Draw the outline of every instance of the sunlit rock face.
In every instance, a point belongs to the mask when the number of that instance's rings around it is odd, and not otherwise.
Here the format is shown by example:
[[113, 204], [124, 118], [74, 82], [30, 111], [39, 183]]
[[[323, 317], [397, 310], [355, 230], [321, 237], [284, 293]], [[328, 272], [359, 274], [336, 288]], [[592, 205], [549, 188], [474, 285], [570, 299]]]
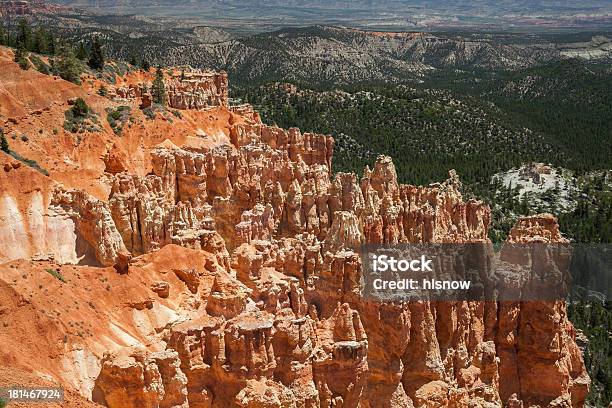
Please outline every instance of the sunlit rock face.
[[[128, 171], [130, 157], [122, 156], [110, 141], [99, 155], [105, 194], [97, 198], [83, 189], [67, 187], [29, 169], [0, 152], [0, 278], [0, 293], [8, 306], [0, 310], [2, 320], [27, 305], [36, 316], [32, 331], [44, 326], [47, 336], [36, 336], [36, 348], [28, 336], [14, 337], [33, 350], [52, 350], [39, 358], [47, 375], [110, 408], [173, 407], [420, 407], [583, 406], [589, 382], [564, 302], [422, 301], [389, 303], [363, 298], [360, 287], [364, 267], [357, 249], [363, 244], [430, 243], [487, 243], [491, 212], [483, 202], [463, 199], [458, 176], [452, 171], [447, 181], [425, 187], [400, 184], [392, 160], [382, 155], [362, 175], [331, 172], [334, 140], [329, 136], [264, 125], [251, 107], [227, 108], [227, 75], [200, 73], [167, 79], [170, 107], [198, 112], [208, 106], [221, 107], [227, 142], [180, 147], [168, 142], [145, 150], [140, 171]], [[555, 217], [543, 215], [520, 219], [507, 238], [509, 243], [563, 242]], [[72, 316], [78, 316], [78, 333], [64, 336], [75, 325]], [[12, 282], [20, 279], [28, 285], [22, 292]], [[2, 337], [4, 345], [14, 347], [15, 340]], [[44, 295], [48, 286], [62, 295]], [[139, 146], [141, 139], [128, 141]]]
[[228, 75], [224, 72], [210, 72], [195, 70], [189, 70], [173, 76], [166, 83], [166, 89], [169, 106], [176, 109], [203, 109], [208, 107], [221, 106], [228, 106]]
[[[330, 153], [312, 153], [313, 146], [331, 146], [325, 136], [313, 135], [308, 138], [255, 124], [235, 130], [237, 145], [200, 152], [159, 149], [153, 153], [153, 173], [141, 181], [118, 174], [111, 198], [114, 218], [126, 240], [140, 243], [140, 253], [170, 242], [211, 252], [230, 276], [215, 279], [209, 295], [203, 301], [198, 323], [188, 330], [189, 322], [171, 329], [166, 349], [179, 353], [181, 373], [185, 375], [189, 406], [331, 406], [442, 407], [501, 406], [507, 403], [582, 405], [589, 383], [563, 303], [439, 302], [382, 303], [361, 298], [359, 285], [362, 267], [357, 247], [365, 243], [450, 243], [487, 242], [490, 211], [482, 202], [462, 200], [458, 178], [453, 172], [446, 182], [424, 188], [399, 184], [391, 159], [381, 156], [359, 182], [353, 174], [330, 175]], [[510, 235], [508, 242], [561, 241], [555, 219], [548, 216], [520, 219]], [[550, 349], [541, 348], [540, 338], [549, 338]], [[211, 243], [211, 235], [218, 236], [218, 244]]]

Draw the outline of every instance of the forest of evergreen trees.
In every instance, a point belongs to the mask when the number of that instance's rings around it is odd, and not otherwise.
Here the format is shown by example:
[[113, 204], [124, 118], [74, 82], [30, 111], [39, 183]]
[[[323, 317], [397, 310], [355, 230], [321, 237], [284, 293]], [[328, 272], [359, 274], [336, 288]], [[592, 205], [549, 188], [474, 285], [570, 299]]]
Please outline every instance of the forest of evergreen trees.
[[59, 43], [57, 38], [43, 27], [32, 28], [26, 19], [18, 19], [15, 26], [0, 24], [0, 45], [10, 46], [11, 47], [41, 54], [54, 55], [58, 50]]
[[[28, 21], [23, 18], [6, 25], [0, 22], [0, 45], [11, 47], [15, 49], [15, 60], [22, 69], [26, 70], [32, 67], [45, 74], [53, 74], [71, 82], [80, 83], [80, 75], [87, 69], [101, 71], [105, 65], [105, 58], [101, 43], [96, 36], [88, 45], [81, 41], [75, 45], [66, 43], [47, 30], [43, 27], [32, 27]], [[41, 57], [48, 57], [48, 63], [44, 61]]]

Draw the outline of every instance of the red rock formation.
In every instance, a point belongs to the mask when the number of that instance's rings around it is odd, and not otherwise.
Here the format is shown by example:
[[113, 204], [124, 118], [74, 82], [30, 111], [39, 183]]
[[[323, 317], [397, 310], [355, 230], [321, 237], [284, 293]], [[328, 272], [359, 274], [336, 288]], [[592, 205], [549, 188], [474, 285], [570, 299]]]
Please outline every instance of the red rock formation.
[[[589, 382], [563, 302], [428, 301], [384, 302], [361, 297], [362, 262], [357, 249], [362, 243], [488, 243], [490, 208], [476, 200], [463, 201], [456, 173], [443, 183], [423, 187], [399, 184], [391, 158], [381, 156], [359, 181], [354, 174], [331, 174], [334, 141], [331, 137], [265, 126], [251, 110], [223, 109], [230, 144], [200, 144], [189, 150], [167, 142], [142, 154], [143, 167], [134, 172], [117, 139], [97, 150], [108, 200], [52, 183], [37, 182], [44, 201], [20, 186], [0, 186], [4, 201], [0, 203], [0, 244], [10, 232], [22, 242], [31, 242], [25, 226], [43, 234], [68, 228], [73, 233], [68, 252], [51, 239], [43, 247], [63, 256], [57, 263], [84, 263], [90, 267], [57, 266], [41, 275], [52, 281], [58, 270], [70, 278], [55, 283], [66, 297], [73, 293], [90, 301], [102, 299], [95, 309], [76, 301], [85, 319], [101, 323], [94, 337], [62, 343], [60, 325], [45, 314], [58, 303], [38, 303], [57, 296], [36, 292], [44, 287], [19, 277], [18, 272], [1, 265], [0, 291], [14, 312], [22, 302], [41, 309], [38, 319], [53, 328], [53, 339], [36, 349], [53, 348], [54, 358], [45, 359], [46, 371], [108, 407], [398, 407], [583, 406]], [[205, 74], [169, 84], [171, 106], [199, 109], [201, 104], [227, 105], [227, 77]], [[564, 242], [552, 216], [521, 218], [509, 236], [509, 243]], [[84, 373], [75, 368], [65, 369], [67, 355], [87, 355], [93, 368]], [[1, 247], [2, 261], [33, 257], [34, 249], [10, 252]], [[23, 171], [10, 160], [3, 160], [2, 182]], [[29, 223], [24, 216], [34, 199], [42, 202]], [[114, 286], [101, 286], [108, 275]]]
[[106, 354], [102, 360], [102, 367], [96, 387], [93, 391], [93, 400], [110, 408], [130, 406], [147, 407], [189, 407], [187, 399], [187, 379], [180, 369], [180, 361], [175, 351], [163, 351], [146, 355], [141, 351], [136, 350], [128, 355], [125, 349], [121, 354]]
[[[260, 161], [274, 151], [250, 144], [234, 150], [224, 149], [198, 153], [158, 150], [154, 156], [154, 180], [171, 196], [160, 201], [158, 209], [183, 203], [193, 205], [194, 227], [209, 210], [197, 210], [210, 205], [223, 234], [235, 246], [230, 268], [250, 290], [240, 289], [240, 285], [216, 277], [205, 308], [211, 323], [196, 330], [195, 335], [208, 358], [201, 364], [184, 363], [194, 357], [182, 357], [182, 368], [197, 396], [213, 406], [230, 402], [239, 406], [284, 406], [286, 400], [309, 406], [355, 406], [368, 400], [374, 406], [462, 406], [496, 404], [511, 400], [528, 404], [567, 401], [575, 406], [581, 406], [589, 383], [562, 304], [547, 306], [540, 301], [535, 307], [478, 302], [417, 302], [401, 305], [362, 300], [359, 293], [361, 262], [354, 250], [363, 242], [486, 242], [490, 215], [488, 209], [477, 201], [463, 202], [454, 173], [448, 182], [428, 188], [398, 185], [393, 164], [382, 156], [371, 171], [366, 172], [359, 188], [353, 175], [340, 174], [331, 182], [328, 170], [316, 161], [308, 166], [299, 154], [294, 162], [284, 153], [276, 165], [287, 170], [266, 169]], [[524, 237], [559, 236], [554, 219], [520, 219], [508, 240], [516, 242]], [[536, 351], [542, 338], [562, 339], [563, 345], [546, 353]], [[535, 333], [517, 325], [528, 322], [542, 324]], [[181, 354], [190, 347], [175, 345], [176, 339], [167, 345]], [[550, 385], [543, 388], [541, 374], [551, 379]], [[212, 186], [204, 195], [198, 185]], [[551, 365], [552, 353], [560, 357]]]
[[62, 188], [57, 188], [54, 193], [51, 204], [68, 216], [74, 221], [78, 235], [82, 239], [78, 241], [85, 247], [82, 251], [82, 256], [88, 258], [90, 263], [98, 262], [102, 266], [114, 265], [119, 260], [119, 254], [127, 252], [124, 242], [115, 225], [107, 204], [89, 195], [81, 190], [66, 190]]
[[[246, 146], [238, 143], [235, 149], [215, 149], [201, 153], [158, 149], [153, 156], [153, 174], [144, 179], [159, 189], [137, 188], [131, 177], [119, 175], [116, 180], [130, 186], [125, 191], [142, 191], [146, 204], [155, 207], [135, 217], [141, 223], [157, 210], [170, 226], [178, 205], [188, 206], [193, 222], [181, 222], [183, 232], [196, 228], [209, 212], [214, 213], [215, 224], [234, 252], [230, 268], [249, 290], [217, 277], [207, 300], [206, 312], [215, 323], [195, 335], [209, 357], [201, 365], [181, 364], [197, 395], [213, 406], [231, 401], [238, 406], [283, 406], [284, 401], [297, 401], [308, 406], [355, 406], [368, 400], [374, 406], [462, 406], [496, 404], [512, 399], [528, 404], [566, 401], [580, 407], [589, 383], [562, 304], [523, 306], [478, 302], [384, 304], [361, 299], [359, 292], [361, 261], [355, 250], [363, 242], [487, 242], [489, 209], [477, 201], [462, 202], [456, 175], [440, 185], [421, 187], [399, 185], [390, 159], [381, 156], [371, 172], [367, 168], [359, 188], [354, 175], [341, 174], [330, 180], [327, 155], [291, 154], [292, 144], [279, 141], [279, 132], [264, 145], [256, 145], [252, 133]], [[520, 219], [509, 238], [510, 242], [539, 237], [559, 237], [554, 219]], [[133, 202], [122, 197], [119, 186], [113, 190], [111, 201]], [[135, 233], [142, 242], [155, 242], [156, 234]], [[540, 339], [550, 338], [551, 351], [539, 352]], [[309, 347], [297, 354], [294, 347], [306, 340]], [[290, 340], [297, 321], [301, 340]], [[264, 164], [272, 154], [281, 159]], [[123, 221], [119, 216], [118, 225], [135, 225]], [[545, 387], [541, 375], [551, 379]], [[134, 229], [127, 228], [130, 243]], [[162, 197], [149, 196], [153, 189]], [[302, 150], [313, 144], [298, 144]]]
[[[589, 382], [582, 357], [575, 340], [576, 332], [567, 317], [565, 301], [529, 301], [518, 303], [501, 302], [500, 307], [498, 339], [500, 359], [500, 374], [505, 378], [513, 378], [513, 381], [502, 382], [500, 392], [503, 400], [520, 400], [527, 406], [538, 405], [583, 407], [588, 390]], [[514, 244], [555, 243], [565, 244], [569, 242], [561, 236], [556, 218], [549, 214], [521, 218], [512, 229], [507, 241]], [[543, 251], [538, 246], [534, 246], [530, 251]]]
[[223, 70], [219, 73], [215, 72], [188, 70], [174, 76], [166, 82], [166, 89], [169, 106], [176, 109], [201, 109], [216, 106], [228, 106], [228, 81], [227, 74]]

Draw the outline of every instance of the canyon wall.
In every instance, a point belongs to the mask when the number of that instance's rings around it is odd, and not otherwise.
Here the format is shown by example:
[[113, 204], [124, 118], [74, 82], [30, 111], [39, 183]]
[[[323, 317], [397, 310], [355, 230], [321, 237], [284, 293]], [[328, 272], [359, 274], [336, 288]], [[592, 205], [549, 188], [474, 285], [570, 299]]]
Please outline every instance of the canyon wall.
[[[185, 110], [200, 110], [215, 107], [229, 107], [229, 87], [227, 74], [223, 71], [219, 72], [197, 70], [187, 67], [177, 72], [168, 72], [164, 77], [167, 106], [174, 109]], [[109, 91], [111, 97], [117, 101], [131, 101], [141, 99], [141, 109], [152, 105], [152, 91], [153, 81], [148, 78], [138, 83], [125, 84], [120, 86], [112, 86]]]
[[[8, 352], [0, 351], [1, 363], [36, 368], [96, 402], [111, 408], [172, 407], [502, 407], [583, 407], [589, 381], [564, 301], [445, 301], [384, 302], [363, 297], [360, 289], [363, 267], [357, 248], [367, 243], [488, 243], [491, 210], [483, 202], [463, 199], [459, 177], [452, 171], [446, 181], [425, 187], [400, 184], [390, 157], [381, 156], [359, 177], [352, 173], [331, 173], [334, 142], [329, 136], [264, 125], [250, 106], [227, 108], [227, 75], [202, 73], [171, 78], [167, 87], [171, 108], [193, 110], [218, 105], [228, 143], [204, 143], [181, 148], [161, 136], [140, 158], [142, 171], [128, 173], [130, 154], [104, 155], [114, 142], [142, 146], [147, 133], [99, 136], [79, 140], [81, 150], [93, 149], [94, 143], [109, 144], [86, 157], [107, 170], [103, 174], [80, 172], [78, 176], [106, 187], [96, 198], [84, 188], [68, 187], [26, 166], [0, 152], [0, 295], [4, 301], [0, 319], [12, 326], [0, 336]], [[520, 219], [509, 235], [508, 243], [565, 243], [553, 216], [543, 215]], [[150, 119], [155, 127], [165, 119]], [[16, 352], [26, 347], [30, 354]]]
[[207, 107], [220, 106], [228, 106], [228, 76], [224, 71], [216, 72], [193, 70], [190, 69], [172, 77], [166, 82], [166, 88], [169, 106], [176, 109], [202, 109]]
[[[445, 183], [422, 187], [398, 184], [392, 160], [382, 155], [360, 180], [353, 174], [330, 174], [333, 140], [323, 135], [301, 134], [297, 129], [283, 130], [253, 122], [232, 127], [231, 145], [200, 152], [159, 148], [152, 152], [153, 172], [144, 178], [123, 174], [116, 175], [109, 203], [112, 216], [128, 250], [135, 256], [171, 243], [212, 252], [222, 268], [236, 276], [224, 282], [216, 279], [209, 295], [203, 298], [198, 318], [170, 328], [165, 334], [166, 349], [161, 356], [137, 350], [106, 355], [96, 384], [99, 400], [111, 407], [128, 406], [116, 395], [116, 384], [129, 384], [138, 395], [132, 406], [226, 406], [417, 407], [518, 406], [583, 406], [589, 380], [562, 302], [430, 302], [382, 303], [360, 297], [361, 260], [355, 250], [361, 243], [446, 243], [487, 242], [490, 211], [482, 202], [461, 199], [460, 183], [454, 172]], [[554, 218], [543, 216], [520, 220], [510, 235], [509, 242], [562, 241]]]

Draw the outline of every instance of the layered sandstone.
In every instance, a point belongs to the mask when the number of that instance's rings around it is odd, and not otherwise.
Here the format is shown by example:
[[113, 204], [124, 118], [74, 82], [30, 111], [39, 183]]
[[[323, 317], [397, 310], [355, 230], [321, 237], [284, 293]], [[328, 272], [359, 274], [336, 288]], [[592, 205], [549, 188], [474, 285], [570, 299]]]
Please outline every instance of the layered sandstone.
[[[583, 406], [590, 382], [584, 367], [581, 354], [576, 343], [576, 333], [572, 325], [568, 320], [565, 301], [561, 300], [544, 302], [531, 300], [523, 302], [500, 302], [499, 311], [498, 352], [501, 358], [500, 372], [504, 377], [516, 379], [501, 383], [500, 392], [504, 397], [520, 396], [526, 406], [537, 405], [562, 406]], [[549, 243], [563, 245], [569, 242], [561, 236], [556, 218], [549, 214], [521, 218], [511, 230], [508, 241], [512, 246], [523, 245], [527, 247], [532, 262], [544, 256], [559, 261], [557, 245], [548, 248], [541, 245]], [[554, 275], [546, 279], [561, 279]]]
[[[328, 151], [309, 152], [312, 146], [329, 146], [323, 137], [304, 139], [258, 125], [250, 129], [236, 129], [235, 146], [200, 152], [158, 149], [153, 155], [153, 173], [143, 180], [126, 184], [152, 206], [147, 210], [127, 199], [115, 188], [110, 202], [121, 200], [141, 214], [133, 218], [142, 223], [158, 211], [158, 220], [168, 220], [159, 238], [141, 232], [153, 229], [117, 220], [120, 225], [135, 225], [128, 235], [130, 242], [163, 243], [173, 229], [177, 205], [188, 207], [193, 221], [180, 223], [185, 230], [216, 229], [225, 240], [232, 258], [229, 268], [248, 289], [239, 290], [236, 283], [215, 281], [196, 325], [181, 324], [178, 332], [170, 331], [167, 351], [178, 351], [192, 406], [364, 406], [498, 406], [515, 400], [527, 405], [565, 403], [581, 407], [589, 383], [562, 304], [535, 303], [534, 310], [493, 302], [455, 302], [388, 304], [360, 298], [361, 259], [355, 251], [363, 243], [487, 242], [490, 211], [480, 201], [462, 201], [456, 174], [437, 186], [419, 187], [398, 184], [392, 161], [381, 156], [372, 170], [366, 169], [360, 182], [351, 174], [330, 175]], [[529, 237], [559, 238], [554, 218], [544, 217], [519, 220], [508, 241], [513, 242]], [[545, 352], [532, 349], [541, 346], [535, 339], [551, 337], [562, 342]], [[136, 184], [158, 185], [163, 197], [150, 196], [152, 188], [136, 188]], [[534, 332], [518, 326], [529, 322], [543, 325]], [[551, 379], [549, 387], [537, 378], [544, 374]], [[225, 247], [213, 251], [225, 253]]]
[[[487, 243], [491, 212], [483, 202], [463, 199], [457, 175], [453, 171], [447, 181], [425, 187], [400, 184], [390, 157], [380, 156], [360, 179], [354, 174], [332, 172], [333, 139], [328, 136], [266, 126], [249, 106], [227, 109], [227, 76], [203, 73], [172, 78], [168, 88], [171, 107], [196, 110], [211, 104], [219, 106], [228, 143], [177, 144], [163, 139], [131, 151], [145, 139], [125, 133], [124, 140], [91, 139], [81, 149], [95, 149], [96, 182], [105, 183], [108, 192], [97, 196], [37, 174], [33, 190], [9, 181], [28, 178], [19, 164], [4, 155], [0, 207], [0, 262], [0, 290], [8, 308], [0, 310], [0, 320], [18, 328], [12, 317], [26, 309], [37, 318], [11, 339], [0, 332], [3, 342], [14, 353], [20, 342], [29, 354], [21, 359], [3, 353], [0, 360], [23, 366], [37, 366], [34, 357], [43, 350], [52, 350], [39, 358], [40, 371], [98, 403], [111, 407], [404, 407], [583, 406], [589, 381], [562, 301], [524, 301], [382, 302], [361, 296], [363, 265], [357, 249], [367, 243]], [[510, 233], [508, 244], [565, 242], [552, 215], [522, 218]], [[28, 338], [27, 331], [46, 326], [48, 335], [37, 343]], [[6, 249], [12, 239], [24, 248]], [[42, 260], [34, 255], [39, 252], [54, 254]], [[204, 128], [205, 116], [194, 116]], [[97, 323], [83, 330], [83, 321]], [[133, 159], [125, 151], [139, 152]], [[142, 161], [137, 169], [130, 161]], [[74, 305], [67, 314], [62, 307]]]
[[224, 71], [216, 72], [193, 70], [189, 69], [171, 77], [166, 83], [166, 89], [169, 107], [180, 109], [200, 109], [217, 106], [228, 106], [228, 79], [227, 75]]

